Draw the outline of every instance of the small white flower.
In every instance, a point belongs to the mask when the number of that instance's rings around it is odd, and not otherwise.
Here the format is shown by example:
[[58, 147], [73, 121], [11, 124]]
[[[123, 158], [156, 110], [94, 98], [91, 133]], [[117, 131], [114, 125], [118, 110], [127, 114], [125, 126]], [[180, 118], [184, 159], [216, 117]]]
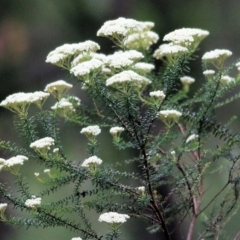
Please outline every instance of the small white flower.
[[7, 203], [0, 203], [0, 210], [1, 214], [3, 211], [4, 213], [8, 205]]
[[220, 82], [223, 84], [228, 84], [234, 81], [234, 78], [233, 78], [229, 76], [225, 75], [221, 77]]
[[191, 77], [187, 76], [184, 76], [180, 78], [180, 82], [181, 80], [182, 84], [187, 85], [189, 85], [195, 82], [195, 79]]
[[203, 76], [204, 75], [207, 77], [212, 77], [215, 73], [215, 71], [213, 70], [206, 70], [203, 72]]
[[59, 148], [54, 148], [53, 151], [53, 153], [58, 153], [59, 152]]
[[37, 177], [39, 177], [40, 174], [37, 172], [36, 172], [33, 174]]
[[82, 240], [82, 238], [78, 237], [74, 238], [70, 239], [72, 240]]
[[153, 57], [155, 57], [157, 59], [162, 59], [163, 57], [167, 57], [167, 59], [170, 59], [181, 56], [182, 55], [187, 52], [188, 52], [188, 49], [185, 47], [184, 47], [177, 45], [165, 44], [161, 44], [158, 49], [154, 51]]
[[194, 134], [190, 135], [186, 140], [186, 143], [190, 143], [189, 142], [198, 138], [198, 136], [199, 135]]
[[182, 113], [176, 110], [162, 110], [156, 115], [158, 116], [162, 119], [170, 119], [177, 120], [181, 115], [182, 117]]
[[137, 191], [144, 192], [145, 192], [145, 187], [143, 186], [141, 186], [137, 188], [139, 190]]
[[155, 97], [161, 100], [163, 100], [166, 96], [163, 91], [157, 90], [159, 91], [153, 91], [148, 94], [152, 97]]
[[99, 70], [100, 70], [103, 64], [104, 63], [100, 60], [93, 58], [91, 60], [82, 62], [71, 68], [70, 73], [72, 74], [76, 77], [82, 77], [87, 75], [94, 71]]
[[132, 68], [134, 68], [132, 69], [140, 74], [144, 74], [150, 72], [155, 68], [153, 64], [151, 64], [143, 62], [139, 62], [135, 64], [134, 64]]
[[44, 91], [49, 93], [51, 94], [58, 99], [60, 99], [63, 93], [70, 89], [74, 85], [69, 84], [63, 80], [59, 80], [52, 83], [48, 84], [47, 84], [44, 90]]
[[93, 125], [95, 126], [89, 126], [82, 129], [80, 133], [88, 135], [91, 135], [96, 136], [100, 134], [101, 132], [101, 130], [98, 125]]
[[60, 115], [64, 115], [64, 117], [67, 113], [74, 112], [75, 112], [75, 109], [72, 103], [66, 98], [61, 98], [59, 102], [55, 103], [55, 105], [50, 108], [53, 110], [57, 110]]
[[152, 82], [148, 79], [130, 70], [125, 70], [127, 71], [123, 71], [117, 74], [116, 74], [108, 79], [107, 78], [106, 85], [107, 86], [112, 86], [116, 87], [116, 86], [124, 84], [131, 83], [131, 85], [138, 87], [141, 87], [142, 85], [146, 85], [151, 83]]
[[50, 137], [46, 137], [35, 141], [30, 144], [30, 148], [37, 149], [50, 149], [51, 146], [54, 145], [54, 139]]
[[46, 169], [42, 172], [46, 173], [50, 173], [51, 170], [50, 169]]
[[116, 212], [109, 212], [101, 214], [98, 220], [100, 222], [104, 222], [110, 224], [116, 224], [114, 223], [120, 224], [126, 222], [126, 220], [130, 218], [127, 214], [120, 214]]
[[4, 169], [6, 162], [6, 160], [2, 158], [0, 158], [0, 172], [3, 168]]
[[165, 35], [163, 39], [165, 41], [171, 42], [172, 44], [187, 47], [193, 46], [195, 48], [205, 37], [209, 35], [209, 32], [205, 30], [193, 28], [181, 28], [183, 29], [178, 29]]
[[102, 160], [96, 156], [92, 156], [88, 158], [84, 160], [84, 161], [81, 165], [82, 167], [86, 167], [87, 168], [91, 166], [92, 165], [100, 165], [102, 162]]
[[202, 58], [203, 61], [209, 62], [216, 66], [218, 68], [222, 67], [223, 63], [226, 59], [232, 55], [232, 52], [228, 50], [222, 49], [216, 49], [205, 53]]
[[30, 208], [35, 208], [39, 206], [40, 204], [41, 206], [41, 198], [34, 198], [32, 199], [27, 199], [25, 202], [25, 206], [29, 207]]
[[125, 130], [124, 129], [123, 127], [112, 127], [110, 130], [110, 134], [114, 136], [118, 135]]

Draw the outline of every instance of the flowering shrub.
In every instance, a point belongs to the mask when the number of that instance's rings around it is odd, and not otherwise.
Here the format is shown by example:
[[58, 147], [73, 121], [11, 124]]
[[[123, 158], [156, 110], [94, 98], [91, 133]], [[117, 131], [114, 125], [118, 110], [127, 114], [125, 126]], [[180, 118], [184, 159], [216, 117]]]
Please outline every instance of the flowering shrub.
[[[173, 31], [163, 38], [164, 43], [154, 50], [154, 45], [159, 39], [157, 33], [153, 32], [154, 22], [141, 22], [131, 19], [120, 18], [107, 22], [97, 31], [98, 36], [110, 38], [117, 47], [115, 52], [109, 56], [99, 52], [100, 46], [91, 40], [75, 44], [64, 44], [48, 54], [46, 62], [53, 64], [67, 71], [75, 77], [77, 82], [73, 87], [81, 87], [88, 95], [91, 102], [89, 107], [83, 104], [78, 97], [68, 95], [74, 85], [61, 80], [48, 84], [43, 92], [13, 94], [2, 101], [0, 105], [17, 115], [15, 126], [26, 144], [23, 148], [2, 140], [0, 144], [0, 148], [16, 155], [7, 160], [0, 158], [0, 171], [8, 171], [13, 175], [20, 197], [10, 192], [8, 184], [0, 183], [0, 219], [7, 223], [20, 226], [51, 227], [61, 226], [75, 232], [78, 236], [71, 239], [121, 239], [120, 226], [139, 218], [147, 221], [149, 233], [156, 233], [163, 239], [172, 239], [172, 234], [182, 226], [188, 226], [188, 230], [182, 231], [183, 239], [217, 239], [221, 236], [227, 237], [224, 229], [231, 216], [236, 213], [239, 203], [239, 164], [240, 154], [236, 151], [240, 143], [240, 134], [233, 134], [228, 130], [233, 118], [226, 124], [220, 124], [215, 113], [217, 109], [239, 98], [239, 94], [223, 99], [224, 95], [236, 86], [240, 81], [239, 73], [234, 77], [227, 76], [230, 70], [240, 70], [240, 61], [227, 68], [224, 61], [233, 54], [228, 50], [218, 49], [205, 53], [202, 58], [203, 72], [201, 79], [192, 79], [188, 64], [202, 40], [210, 34], [206, 30], [185, 28]], [[84, 135], [89, 144], [86, 151], [87, 158], [71, 159], [67, 156], [59, 134], [58, 118], [78, 124], [80, 133]], [[119, 151], [133, 149], [135, 154], [134, 158], [114, 161], [108, 165], [102, 156], [98, 138], [102, 129], [106, 129], [112, 136], [113, 146]], [[45, 186], [44, 190], [30, 189], [28, 181], [21, 173], [21, 168], [27, 165], [30, 160], [40, 164], [48, 178], [42, 178], [40, 173], [35, 173], [36, 179]], [[210, 175], [216, 178], [221, 170], [227, 171], [227, 179], [222, 180], [226, 182], [220, 187], [213, 182], [210, 188], [214, 188], [214, 195], [206, 197], [207, 192], [206, 177]], [[99, 213], [99, 224], [107, 223], [110, 231], [103, 235], [98, 233], [90, 221], [87, 214], [90, 209]], [[12, 217], [5, 214], [8, 204], [29, 213], [29, 217]], [[72, 189], [71, 193], [53, 201], [46, 201], [47, 197], [68, 185]], [[196, 81], [203, 82], [193, 96], [189, 97], [190, 85]], [[50, 108], [42, 107], [50, 96], [57, 102]], [[34, 103], [39, 111], [34, 114], [29, 110]], [[196, 224], [201, 224], [201, 230], [195, 235]], [[157, 61], [161, 62], [160, 70], [154, 67]], [[71, 214], [77, 214], [78, 221], [71, 219]], [[235, 239], [240, 235], [236, 228]], [[216, 161], [220, 167], [213, 167]]]

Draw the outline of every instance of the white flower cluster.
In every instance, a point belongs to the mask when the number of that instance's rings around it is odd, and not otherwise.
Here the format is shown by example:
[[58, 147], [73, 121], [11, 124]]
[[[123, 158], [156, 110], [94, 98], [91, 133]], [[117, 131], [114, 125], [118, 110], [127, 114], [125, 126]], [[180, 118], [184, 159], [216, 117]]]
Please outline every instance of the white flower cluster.
[[96, 136], [100, 134], [101, 132], [101, 130], [98, 125], [93, 125], [95, 126], [89, 126], [84, 128], [79, 132], [86, 135], [87, 136]]
[[159, 91], [153, 91], [148, 94], [152, 97], [155, 97], [162, 101], [166, 96], [163, 91], [157, 90]]
[[34, 148], [33, 149], [41, 151], [41, 150], [46, 149], [44, 150], [49, 150], [52, 145], [54, 145], [54, 139], [50, 137], [44, 137], [46, 138], [42, 138], [35, 141], [30, 144], [30, 148]]
[[145, 187], [143, 186], [141, 186], [136, 189], [141, 192], [145, 192]]
[[62, 97], [63, 93], [70, 89], [71, 87], [72, 89], [72, 85], [70, 84], [69, 84], [63, 80], [59, 80], [54, 82], [53, 82], [49, 84], [47, 84], [44, 90], [44, 91], [49, 93], [52, 94], [55, 98], [60, 99]]
[[198, 138], [198, 135], [194, 134], [190, 135], [186, 140], [186, 143], [190, 143], [189, 142], [194, 140]]
[[203, 72], [203, 76], [204, 75], [207, 77], [212, 77], [215, 73], [215, 71], [213, 70], [206, 70]]
[[156, 115], [162, 119], [166, 119], [175, 120], [179, 119], [180, 116], [181, 118], [182, 114], [182, 113], [176, 110], [162, 110]]
[[14, 174], [17, 174], [18, 171], [20, 166], [23, 165], [24, 162], [28, 160], [29, 159], [25, 156], [21, 155], [16, 155], [18, 156], [12, 157], [6, 160], [2, 158], [0, 158], [0, 170], [9, 171]]
[[216, 67], [221, 68], [223, 63], [226, 59], [232, 55], [232, 52], [228, 50], [224, 49], [216, 49], [205, 53], [202, 58], [203, 61], [209, 62], [215, 65]]
[[144, 58], [144, 55], [141, 53], [135, 50], [130, 50], [125, 52], [121, 51], [115, 52], [114, 54], [106, 56], [105, 60], [104, 61], [106, 67], [115, 68], [115, 69], [127, 67], [132, 65], [137, 61], [138, 61], [143, 58]]
[[49, 93], [42, 92], [40, 91], [36, 91], [38, 92], [28, 93], [22, 93], [24, 92], [17, 93], [10, 95], [4, 100], [0, 103], [0, 106], [4, 107], [16, 113], [21, 115], [25, 115], [31, 103], [36, 104], [40, 109], [49, 95]]
[[167, 44], [162, 44], [162, 46], [161, 44], [157, 50], [156, 49], [153, 55], [156, 59], [163, 59], [161, 58], [166, 57], [170, 59], [174, 57], [180, 56], [185, 53], [188, 52], [188, 49], [185, 47], [177, 45]]
[[196, 48], [196, 47], [203, 39], [209, 35], [209, 32], [205, 30], [194, 28], [181, 28], [183, 29], [178, 29], [165, 35], [163, 39], [165, 41], [171, 42], [171, 44], [186, 47], [192, 47]]
[[[40, 204], [41, 206], [41, 198], [33, 198], [31, 199], [27, 199], [25, 202], [25, 206], [29, 207], [30, 208], [35, 208], [39, 206]], [[34, 197], [36, 196], [31, 196]]]
[[124, 129], [123, 127], [112, 127], [110, 130], [110, 134], [113, 136], [117, 136], [118, 135], [125, 130]]
[[7, 203], [0, 203], [0, 212], [4, 212], [6, 209], [8, 205]]
[[57, 48], [49, 53], [47, 57], [46, 62], [51, 63], [58, 66], [65, 68], [69, 68], [71, 61], [74, 58], [78, 55], [81, 54], [86, 54], [86, 55], [96, 51], [100, 49], [100, 46], [96, 43], [92, 41], [89, 40], [84, 42], [72, 44], [65, 44]]
[[91, 73], [92, 71], [101, 69], [102, 65], [103, 67], [103, 62], [100, 60], [93, 58], [87, 61], [81, 62], [75, 66], [71, 68], [70, 73], [74, 75], [76, 77], [82, 77], [87, 75]]
[[61, 98], [59, 102], [55, 103], [55, 105], [51, 107], [52, 110], [56, 110], [60, 115], [64, 116], [68, 113], [71, 112], [75, 112], [75, 109], [72, 103], [66, 98]]
[[108, 37], [112, 39], [116, 38], [120, 38], [120, 37], [124, 38], [135, 32], [143, 31], [147, 31], [151, 29], [154, 25], [154, 23], [150, 22], [140, 22], [133, 19], [128, 19], [121, 17], [119, 19], [106, 21], [102, 27], [98, 30], [97, 35], [98, 36]]
[[237, 67], [238, 71], [240, 71], [240, 62], [239, 62], [234, 65]]
[[223, 84], [228, 84], [234, 81], [234, 78], [231, 77], [227, 75], [223, 75], [225, 76], [221, 76], [220, 82]]
[[131, 70], [125, 70], [127, 71], [123, 71], [107, 79], [106, 84], [106, 86], [111, 86], [115, 87], [120, 85], [129, 84], [134, 85], [132, 86], [140, 87], [151, 83], [151, 80], [148, 79], [136, 73]]
[[187, 76], [184, 76], [180, 78], [180, 82], [181, 81], [183, 85], [189, 85], [195, 82], [195, 79], [191, 77]]
[[116, 224], [114, 223], [120, 224], [126, 222], [126, 220], [130, 218], [127, 214], [120, 214], [116, 212], [109, 212], [101, 214], [98, 220], [100, 222], [104, 222], [110, 224]]
[[102, 164], [102, 160], [96, 156], [92, 156], [84, 160], [84, 162], [80, 165], [83, 167], [89, 168], [90, 166], [94, 165], [98, 165]]
[[74, 238], [70, 239], [72, 240], [82, 240], [82, 238], [78, 237]]
[[169, 33], [168, 34], [164, 36], [163, 40], [171, 43], [167, 44], [163, 44], [154, 52], [153, 56], [158, 59], [163, 59], [161, 58], [166, 57], [169, 61], [173, 58], [178, 57], [186, 53], [191, 49], [191, 50], [195, 50], [198, 45], [205, 37], [209, 35], [209, 32], [204, 30], [192, 28], [182, 28]]
[[151, 64], [143, 62], [139, 62], [135, 64], [134, 64], [132, 68], [135, 71], [140, 74], [145, 74], [152, 71], [155, 67], [153, 64]]

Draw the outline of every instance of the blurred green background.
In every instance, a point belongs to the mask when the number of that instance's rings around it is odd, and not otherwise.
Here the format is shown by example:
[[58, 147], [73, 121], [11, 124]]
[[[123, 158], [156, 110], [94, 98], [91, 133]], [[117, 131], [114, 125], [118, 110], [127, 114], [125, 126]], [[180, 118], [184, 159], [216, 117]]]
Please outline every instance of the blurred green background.
[[[158, 33], [161, 38], [167, 33], [173, 30], [184, 27], [194, 27], [208, 30], [211, 34], [201, 43], [198, 53], [201, 57], [204, 52], [218, 48], [229, 49], [234, 53], [230, 60], [233, 61], [240, 57], [240, 50], [239, 46], [240, 38], [239, 30], [240, 26], [239, 12], [240, 6], [239, 0], [164, 0], [16, 0], [0, 0], [0, 79], [1, 83], [0, 92], [0, 100], [4, 99], [9, 94], [22, 91], [27, 92], [44, 89], [46, 84], [56, 80], [70, 78], [57, 67], [45, 63], [45, 58], [50, 51], [65, 43], [79, 42], [90, 39], [97, 42], [101, 45], [101, 52], [107, 53], [113, 50], [106, 39], [96, 37], [96, 32], [106, 20], [110, 20], [122, 16], [138, 20], [155, 22], [154, 31]], [[61, 240], [70, 239], [78, 236], [63, 229], [29, 230], [13, 228], [0, 223], [0, 240], [53, 240], [57, 239]], [[0, 138], [15, 141], [16, 135], [12, 126], [13, 114], [0, 108]], [[123, 239], [157, 239], [153, 236], [146, 238], [144, 227], [131, 225], [131, 230], [126, 231]], [[239, 115], [237, 106], [238, 102], [230, 107], [222, 108], [218, 114], [221, 121], [225, 121], [229, 115]], [[192, 65], [193, 69], [190, 75], [196, 78], [198, 82], [204, 81], [201, 71], [201, 62], [198, 60]], [[66, 128], [66, 138], [70, 133], [72, 137], [66, 140], [66, 144], [71, 145], [71, 141], [79, 140], [79, 131]], [[0, 180], [4, 182], [10, 179], [10, 175], [0, 173]], [[175, 239], [184, 239], [181, 235], [185, 231], [180, 229]], [[84, 101], [84, 96], [80, 96], [75, 90], [75, 93]], [[77, 153], [72, 152], [72, 156], [77, 158]], [[239, 128], [239, 121], [234, 128]], [[113, 154], [105, 151], [104, 155]], [[193, 87], [199, 84], [195, 83]], [[11, 212], [8, 214], [17, 214]]]

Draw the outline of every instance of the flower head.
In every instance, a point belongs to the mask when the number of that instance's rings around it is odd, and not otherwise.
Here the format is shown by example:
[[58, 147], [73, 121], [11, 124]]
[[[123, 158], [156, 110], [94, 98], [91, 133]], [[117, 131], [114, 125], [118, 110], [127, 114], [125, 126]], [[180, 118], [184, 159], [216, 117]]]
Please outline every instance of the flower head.
[[48, 151], [49, 150], [51, 146], [53, 146], [55, 141], [54, 140], [54, 139], [50, 137], [46, 137], [35, 141], [30, 144], [30, 148], [32, 148], [41, 155], [46, 156]]
[[195, 49], [204, 38], [209, 35], [209, 32], [205, 30], [194, 28], [181, 28], [183, 29], [178, 29], [172, 32], [171, 32], [164, 36], [163, 40], [166, 41], [170, 42], [175, 45], [179, 45], [185, 47], [192, 47]]
[[189, 142], [194, 140], [198, 138], [198, 135], [194, 134], [190, 135], [186, 140], [186, 143], [190, 143]]
[[214, 65], [218, 68], [221, 68], [223, 64], [223, 63], [226, 59], [232, 55], [232, 52], [228, 50], [222, 49], [216, 49], [205, 53], [202, 58], [202, 60], [213, 64]]
[[72, 89], [72, 85], [67, 83], [63, 80], [59, 80], [52, 83], [48, 84], [47, 84], [44, 90], [44, 91], [49, 93], [53, 95], [56, 99], [60, 99], [62, 97], [63, 93], [70, 89], [71, 87]]
[[31, 199], [27, 199], [25, 202], [25, 206], [29, 207], [30, 208], [35, 208], [39, 206], [40, 204], [41, 206], [41, 198], [33, 198]]
[[161, 58], [166, 57], [170, 62], [170, 60], [178, 57], [183, 55], [184, 54], [188, 52], [188, 49], [185, 47], [179, 45], [165, 44], [161, 44], [158, 49], [154, 51], [153, 57], [155, 57], [157, 59], [163, 59]]
[[119, 135], [120, 133], [124, 131], [124, 128], [122, 127], [112, 127], [110, 130], [110, 134], [113, 136]]
[[90, 168], [88, 167], [93, 166], [100, 165], [102, 162], [102, 160], [96, 156], [92, 156], [88, 158], [84, 160], [84, 161], [81, 166], [83, 167]]
[[71, 103], [69, 98], [61, 98], [59, 102], [55, 103], [55, 105], [50, 108], [53, 110], [54, 110], [60, 115], [64, 117], [66, 117], [68, 114], [69, 113], [75, 112], [76, 111], [73, 104]]
[[230, 77], [231, 76], [223, 75], [225, 76], [221, 76], [220, 82], [223, 84], [228, 84], [234, 81], [234, 78]]
[[127, 214], [120, 214], [116, 212], [109, 212], [101, 214], [98, 220], [100, 222], [104, 222], [110, 224], [116, 224], [114, 223], [120, 224], [126, 222], [126, 220], [130, 218]]
[[163, 91], [157, 90], [159, 91], [153, 91], [148, 94], [152, 97], [154, 97], [160, 99], [162, 101], [166, 96]]
[[82, 240], [82, 238], [78, 237], [74, 238], [70, 239], [72, 240]]
[[88, 138], [89, 140], [94, 141], [96, 136], [100, 134], [101, 132], [101, 130], [99, 126], [97, 125], [93, 125], [95, 126], [90, 126], [83, 128], [80, 132], [80, 133], [85, 134]]
[[39, 92], [30, 93], [26, 93], [20, 92], [21, 93], [17, 93], [10, 95], [4, 100], [0, 103], [0, 106], [2, 106], [10, 110], [11, 111], [16, 113], [20, 115], [26, 115], [27, 113], [27, 111], [31, 103], [36, 104], [40, 109], [42, 106], [42, 105], [46, 99], [49, 95], [49, 93]]
[[178, 120], [182, 115], [182, 113], [176, 110], [162, 110], [158, 112], [157, 116], [169, 127], [171, 127], [172, 126], [174, 122], [178, 121]]
[[135, 71], [139, 74], [145, 74], [152, 71], [155, 67], [153, 64], [151, 64], [143, 62], [139, 62], [135, 64], [132, 67], [133, 70]]
[[191, 77], [187, 76], [184, 76], [180, 78], [180, 80], [183, 84], [184, 85], [189, 85], [195, 82], [195, 79]]
[[106, 86], [111, 86], [115, 87], [120, 86], [127, 84], [131, 84], [133, 86], [140, 87], [148, 84], [152, 81], [130, 70], [126, 70], [114, 75], [115, 76], [110, 77], [106, 82]]
[[92, 41], [88, 40], [87, 41], [79, 43], [69, 44], [65, 44], [57, 48], [49, 53], [47, 57], [46, 62], [59, 66], [63, 68], [67, 68], [67, 69], [71, 66], [71, 62], [76, 56], [80, 54], [84, 54], [87, 55], [100, 49], [100, 46], [96, 43]]
[[0, 203], [0, 218], [2, 221], [6, 221], [7, 220], [5, 214], [6, 209], [8, 205], [7, 203]]
[[206, 70], [203, 72], [203, 76], [204, 75], [208, 78], [212, 77], [215, 73], [215, 71], [213, 70]]

